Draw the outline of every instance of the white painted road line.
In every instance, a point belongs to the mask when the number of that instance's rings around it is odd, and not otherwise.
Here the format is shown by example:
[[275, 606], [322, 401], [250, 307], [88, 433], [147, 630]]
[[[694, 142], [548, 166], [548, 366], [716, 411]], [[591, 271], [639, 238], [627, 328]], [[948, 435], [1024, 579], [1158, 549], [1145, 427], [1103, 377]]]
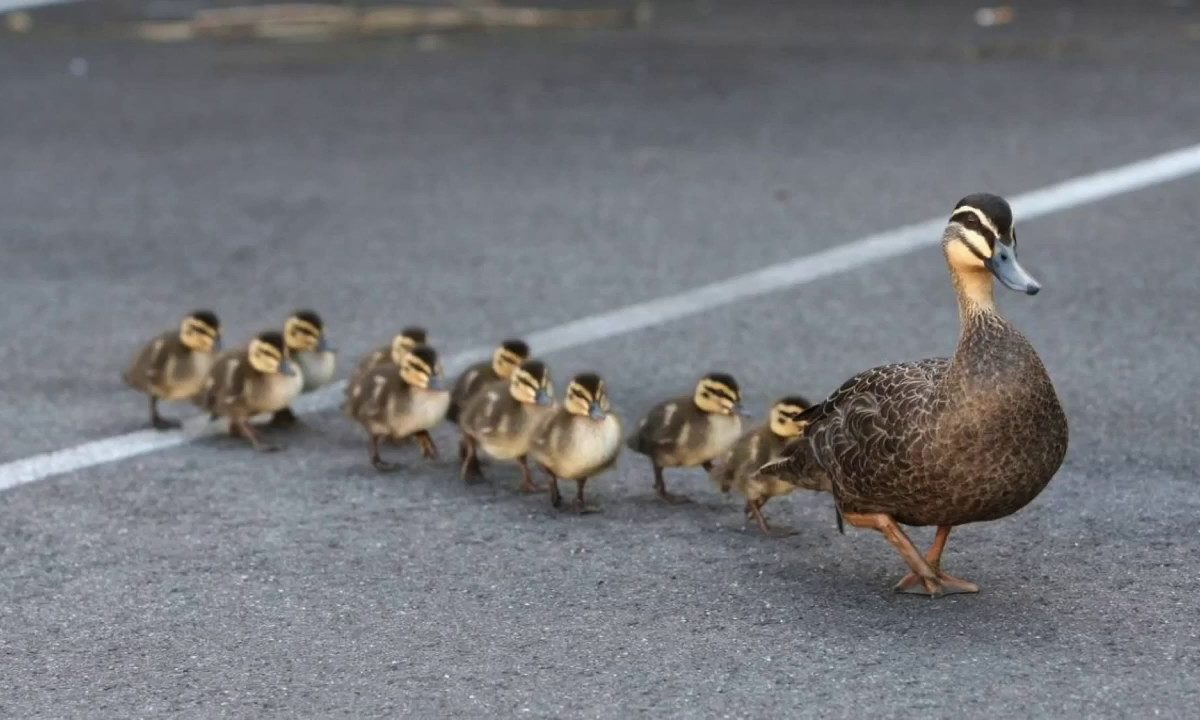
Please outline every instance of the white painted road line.
[[[747, 299], [785, 290], [938, 243], [949, 211], [943, 216], [881, 233], [694, 289], [571, 321], [526, 336], [539, 356], [654, 326]], [[1079, 177], [1009, 198], [1018, 223], [1171, 181], [1200, 172], [1200, 144], [1119, 167]], [[0, 491], [53, 476], [174, 447], [217, 432], [218, 426], [199, 417], [188, 422], [183, 430], [171, 432], [140, 431], [41, 454], [0, 465]], [[299, 399], [294, 408], [301, 413], [331, 409], [340, 402], [344, 381]], [[454, 355], [444, 365], [453, 374], [469, 363], [488, 356], [491, 348], [478, 348]]]

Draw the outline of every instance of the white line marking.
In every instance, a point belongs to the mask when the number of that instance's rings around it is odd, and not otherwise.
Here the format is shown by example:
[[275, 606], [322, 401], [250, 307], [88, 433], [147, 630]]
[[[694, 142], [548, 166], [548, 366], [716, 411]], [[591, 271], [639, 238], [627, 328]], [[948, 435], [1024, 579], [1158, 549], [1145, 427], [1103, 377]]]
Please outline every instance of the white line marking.
[[63, 4], [70, 2], [77, 2], [81, 0], [0, 0], [0, 13], [46, 6], [52, 5]]
[[[750, 298], [788, 289], [885, 259], [896, 257], [938, 242], [948, 215], [864, 237], [829, 249], [682, 292], [576, 320], [526, 336], [529, 344], [542, 355], [658, 325]], [[1058, 183], [1010, 198], [1017, 219], [1021, 222], [1200, 173], [1200, 144], [1137, 162]], [[41, 454], [0, 465], [0, 491], [53, 476], [175, 447], [218, 431], [218, 425], [195, 417], [179, 432], [140, 431]], [[326, 410], [339, 405], [344, 380], [299, 399], [294, 408], [301, 413]], [[491, 354], [491, 348], [475, 348], [450, 357], [445, 364], [451, 374]]]

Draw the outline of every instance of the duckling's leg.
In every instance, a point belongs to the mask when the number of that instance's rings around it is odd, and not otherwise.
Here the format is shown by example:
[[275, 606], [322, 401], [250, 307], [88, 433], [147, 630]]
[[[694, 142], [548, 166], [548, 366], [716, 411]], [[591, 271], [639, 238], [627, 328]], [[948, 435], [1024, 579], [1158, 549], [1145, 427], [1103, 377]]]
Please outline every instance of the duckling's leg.
[[289, 427], [293, 426], [300, 421], [290, 407], [284, 407], [274, 413], [267, 425], [274, 428]]
[[561, 508], [563, 503], [558, 485], [557, 478], [544, 464], [542, 468], [546, 473], [549, 478], [548, 486], [551, 504], [555, 508]]
[[158, 398], [152, 395], [149, 398], [150, 419], [152, 427], [158, 430], [164, 430], [178, 428], [183, 424], [179, 421], [162, 417], [158, 412], [157, 406], [158, 404]]
[[579, 514], [587, 514], [601, 511], [596, 507], [587, 505], [584, 498], [584, 489], [588, 478], [584, 477], [577, 480], [577, 488], [576, 497], [572, 504], [572, 509]]
[[382, 441], [388, 436], [372, 433], [369, 438], [369, 446], [370, 460], [372, 464], [377, 470], [385, 472], [398, 469], [400, 465], [382, 460], [380, 448]]
[[247, 418], [230, 419], [230, 430], [232, 435], [235, 431], [249, 441], [254, 449], [261, 452], [274, 452], [282, 450], [281, 446], [263, 442], [258, 435], [252, 428]]
[[677, 504], [690, 502], [690, 499], [681, 495], [677, 495], [667, 492], [663, 475], [663, 468], [652, 460], [654, 475], [654, 485], [655, 491], [659, 498], [669, 503]]
[[854, 527], [875, 529], [881, 532], [887, 540], [901, 555], [917, 577], [921, 590], [914, 591], [931, 596], [940, 596], [943, 591], [937, 572], [920, 554], [909, 538], [891, 516], [885, 513], [843, 513], [843, 519]]
[[517, 458], [517, 462], [521, 469], [522, 473], [522, 480], [521, 484], [518, 488], [520, 492], [529, 493], [541, 492], [544, 489], [533, 481], [532, 474], [528, 466], [527, 455], [523, 455]]
[[[935, 572], [946, 594], [967, 593], [979, 593], [979, 586], [973, 583], [950, 575], [940, 569], [940, 560], [951, 530], [951, 526], [939, 526], [932, 546], [925, 556], [925, 560]], [[909, 572], [894, 588], [895, 592], [914, 593], [921, 593], [920, 580], [915, 574]]]
[[762, 533], [770, 537], [786, 537], [798, 534], [798, 531], [790, 528], [773, 528], [769, 526], [762, 511], [762, 507], [766, 504], [768, 498], [759, 498], [759, 499], [747, 502], [747, 510], [755, 519]]
[[460, 474], [463, 480], [469, 483], [479, 481], [484, 479], [477, 454], [476, 446], [474, 441], [469, 435], [463, 434], [460, 438], [460, 455], [462, 459]]
[[423, 458], [438, 460], [439, 454], [436, 445], [429, 432], [424, 430], [416, 432], [413, 437], [419, 445]]

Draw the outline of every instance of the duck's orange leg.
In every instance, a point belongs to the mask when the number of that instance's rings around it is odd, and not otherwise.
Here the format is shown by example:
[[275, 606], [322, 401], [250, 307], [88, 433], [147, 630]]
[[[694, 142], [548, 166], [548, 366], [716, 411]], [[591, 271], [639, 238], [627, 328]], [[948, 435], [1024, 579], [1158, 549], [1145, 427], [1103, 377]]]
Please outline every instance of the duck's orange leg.
[[924, 590], [924, 594], [935, 596], [942, 594], [942, 587], [936, 571], [920, 554], [909, 538], [891, 516], [885, 513], [843, 513], [844, 520], [854, 527], [874, 529], [882, 533], [887, 540], [901, 555], [912, 570], [912, 574], [918, 578], [915, 582]]
[[[979, 593], [979, 586], [973, 583], [950, 575], [940, 569], [940, 561], [952, 527], [948, 526], [939, 526], [932, 546], [925, 556], [926, 561], [936, 574], [945, 594], [968, 593]], [[913, 573], [909, 573], [893, 588], [897, 592], [913, 593], [922, 594], [923, 586], [919, 577]]]

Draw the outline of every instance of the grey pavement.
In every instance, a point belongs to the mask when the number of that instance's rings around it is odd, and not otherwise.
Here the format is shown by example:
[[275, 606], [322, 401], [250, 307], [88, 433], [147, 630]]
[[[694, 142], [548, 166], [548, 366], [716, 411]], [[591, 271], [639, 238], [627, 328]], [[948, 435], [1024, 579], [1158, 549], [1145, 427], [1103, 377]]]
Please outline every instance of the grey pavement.
[[[0, 493], [0, 716], [7, 717], [780, 717], [1189, 717], [1200, 696], [1200, 541], [1196, 393], [1198, 176], [1019, 224], [1023, 261], [1046, 287], [1036, 298], [1001, 295], [1001, 305], [1041, 351], [1072, 421], [1069, 458], [1044, 495], [1015, 517], [955, 531], [945, 564], [984, 587], [981, 595], [926, 601], [889, 592], [903, 565], [881, 537], [860, 530], [837, 534], [829, 497], [802, 494], [768, 505], [769, 516], [800, 531], [786, 540], [762, 538], [699, 472], [671, 472], [667, 483], [698, 501], [677, 509], [653, 501], [647, 466], [630, 454], [591, 487], [604, 513], [579, 518], [552, 513], [545, 498], [518, 495], [513, 467], [490, 466], [490, 485], [464, 487], [450, 459], [427, 464], [405, 449], [401, 474], [372, 472], [359, 430], [333, 411], [307, 417], [284, 453], [264, 458], [222, 438], [44, 480]], [[349, 361], [407, 323], [424, 322], [447, 353], [673, 292], [948, 212], [958, 198], [977, 189], [1011, 194], [1200, 142], [1200, 12], [1161, 3], [1019, 5], [1015, 24], [989, 32], [972, 25], [973, 3], [802, 4], [667, 2], [648, 31], [449, 37], [429, 51], [406, 39], [350, 44], [151, 46], [84, 36], [0, 39], [0, 449], [0, 463], [140, 428], [145, 406], [118, 378], [136, 343], [195, 305], [213, 305], [236, 341], [306, 305], [321, 311]], [[735, 372], [755, 409], [793, 390], [819, 398], [855, 371], [881, 362], [950, 353], [958, 321], [943, 262], [935, 247], [781, 293], [547, 357], [560, 383], [582, 368], [602, 372], [627, 423], [710, 368]], [[445, 456], [453, 456], [453, 432], [435, 432]], [[87, 58], [86, 77], [66, 72], [73, 57]]]

